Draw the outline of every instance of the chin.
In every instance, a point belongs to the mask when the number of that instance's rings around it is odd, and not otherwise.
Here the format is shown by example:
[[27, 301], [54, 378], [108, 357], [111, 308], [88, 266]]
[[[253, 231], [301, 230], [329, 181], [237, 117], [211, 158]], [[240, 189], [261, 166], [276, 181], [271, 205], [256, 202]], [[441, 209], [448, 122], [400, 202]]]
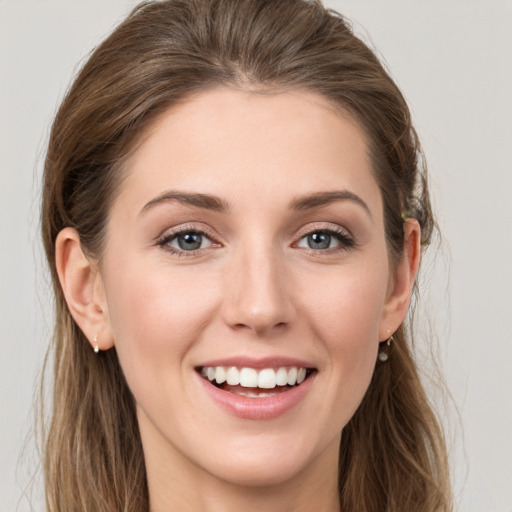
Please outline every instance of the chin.
[[206, 468], [209, 473], [219, 479], [235, 485], [246, 487], [271, 487], [293, 481], [319, 465], [325, 465], [326, 471], [337, 468], [340, 434], [334, 437], [331, 442], [325, 445], [325, 437], [319, 436], [316, 443], [304, 438], [298, 438], [292, 434], [282, 436], [276, 435], [269, 438], [268, 433], [232, 442], [230, 446], [224, 450], [222, 457], [214, 456], [215, 463]]
[[211, 474], [219, 479], [237, 486], [246, 487], [271, 487], [283, 484], [296, 478], [308, 465], [308, 460], [304, 459], [299, 460], [290, 458], [278, 459], [266, 456], [260, 459], [244, 460], [231, 460], [225, 461], [221, 464], [211, 468]]

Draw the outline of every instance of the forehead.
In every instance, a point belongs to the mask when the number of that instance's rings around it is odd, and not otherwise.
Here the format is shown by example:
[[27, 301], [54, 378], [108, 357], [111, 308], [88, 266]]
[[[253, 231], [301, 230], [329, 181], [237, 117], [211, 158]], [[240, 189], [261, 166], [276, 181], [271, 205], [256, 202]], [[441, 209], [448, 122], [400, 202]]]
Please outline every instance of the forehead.
[[166, 111], [149, 129], [138, 148], [127, 162], [119, 196], [121, 202], [139, 205], [168, 189], [179, 189], [222, 196], [233, 194], [239, 197], [253, 197], [258, 194], [263, 202], [270, 195], [277, 200], [288, 201], [290, 194], [299, 195], [318, 190], [346, 188], [366, 196], [367, 201], [380, 201], [380, 194], [374, 178], [366, 139], [363, 131], [355, 121], [335, 108], [322, 96], [304, 91], [263, 94], [220, 88], [199, 93]]

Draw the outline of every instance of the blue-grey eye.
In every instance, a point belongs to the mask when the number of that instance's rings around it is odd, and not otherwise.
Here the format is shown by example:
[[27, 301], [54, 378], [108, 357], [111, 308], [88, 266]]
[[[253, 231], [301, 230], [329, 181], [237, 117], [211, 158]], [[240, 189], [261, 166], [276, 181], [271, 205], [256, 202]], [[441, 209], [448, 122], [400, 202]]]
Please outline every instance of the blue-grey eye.
[[199, 232], [191, 231], [186, 232], [178, 233], [168, 238], [167, 245], [175, 249], [178, 249], [182, 251], [193, 251], [205, 248], [210, 246], [211, 242], [209, 238], [204, 234]]
[[302, 237], [298, 243], [298, 247], [310, 249], [319, 251], [339, 247], [347, 247], [351, 246], [352, 242], [347, 236], [333, 232], [325, 231], [315, 231], [317, 232], [312, 232]]
[[331, 246], [331, 242], [332, 236], [326, 233], [312, 233], [307, 236], [307, 243], [309, 248], [314, 249], [327, 249]]
[[176, 237], [180, 249], [185, 250], [196, 250], [200, 248], [202, 244], [202, 240], [203, 236], [197, 233], [185, 233], [187, 234], [180, 235]]

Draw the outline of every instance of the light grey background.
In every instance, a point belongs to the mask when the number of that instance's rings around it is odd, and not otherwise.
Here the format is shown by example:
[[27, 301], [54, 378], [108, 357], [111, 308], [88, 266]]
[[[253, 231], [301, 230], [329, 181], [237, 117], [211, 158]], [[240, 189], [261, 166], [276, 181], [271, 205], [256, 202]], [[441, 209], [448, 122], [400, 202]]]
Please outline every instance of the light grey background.
[[[327, 3], [352, 18], [357, 32], [379, 49], [408, 100], [428, 158], [436, 206], [445, 241], [432, 282], [430, 300], [424, 308], [430, 311], [438, 334], [445, 375], [460, 412], [462, 429], [452, 408], [445, 414], [452, 453], [455, 487], [459, 509], [464, 512], [512, 512], [512, 68], [512, 2], [508, 0], [473, 1], [469, 0], [332, 0]], [[0, 512], [29, 511], [26, 499], [17, 503], [37, 458], [30, 437], [34, 388], [51, 327], [51, 299], [38, 236], [38, 211], [41, 167], [50, 121], [78, 63], [136, 3], [131, 0], [0, 0], [0, 455]], [[17, 471], [16, 466], [23, 446], [27, 449]], [[35, 510], [43, 510], [41, 502], [35, 499]]]

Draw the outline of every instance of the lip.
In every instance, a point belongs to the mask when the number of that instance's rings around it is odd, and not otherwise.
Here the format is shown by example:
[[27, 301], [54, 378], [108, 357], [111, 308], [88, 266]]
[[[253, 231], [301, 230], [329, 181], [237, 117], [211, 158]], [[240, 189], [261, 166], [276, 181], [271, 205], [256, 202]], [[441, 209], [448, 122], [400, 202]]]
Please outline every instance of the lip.
[[[299, 404], [304, 399], [314, 383], [317, 373], [316, 371], [300, 384], [292, 387], [273, 396], [253, 398], [238, 395], [214, 386], [206, 379], [201, 376], [198, 371], [194, 371], [199, 384], [213, 402], [226, 412], [241, 419], [254, 420], [268, 420], [277, 418], [285, 414]], [[233, 357], [208, 361], [195, 368], [215, 366], [223, 366], [248, 367], [257, 369], [287, 367], [295, 367], [315, 368], [310, 364], [302, 360], [284, 357], [276, 358], [262, 358], [256, 359], [244, 357]]]
[[196, 366], [196, 368], [221, 366], [228, 367], [234, 367], [241, 368], [245, 367], [252, 368], [259, 370], [267, 368], [292, 367], [303, 367], [309, 369], [313, 369], [316, 367], [309, 362], [299, 359], [287, 357], [274, 357], [250, 358], [246, 356], [234, 356], [232, 357], [212, 360], [204, 362]]

